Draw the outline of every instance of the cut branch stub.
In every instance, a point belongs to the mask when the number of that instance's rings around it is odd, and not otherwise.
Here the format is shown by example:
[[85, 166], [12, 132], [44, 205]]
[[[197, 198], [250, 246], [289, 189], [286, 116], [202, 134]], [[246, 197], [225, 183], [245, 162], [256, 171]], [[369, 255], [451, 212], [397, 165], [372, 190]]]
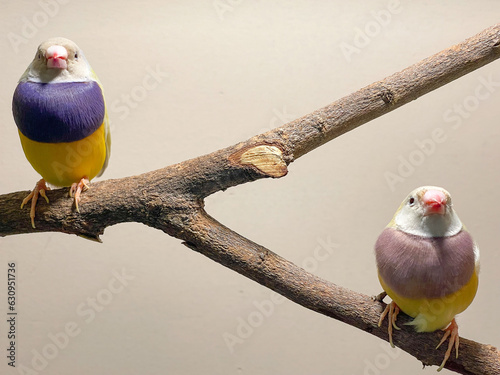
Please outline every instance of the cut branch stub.
[[262, 144], [241, 150], [230, 156], [230, 160], [234, 163], [238, 164], [251, 166], [267, 176], [274, 178], [284, 177], [288, 172], [286, 163], [283, 157], [283, 153], [279, 147], [266, 144]]

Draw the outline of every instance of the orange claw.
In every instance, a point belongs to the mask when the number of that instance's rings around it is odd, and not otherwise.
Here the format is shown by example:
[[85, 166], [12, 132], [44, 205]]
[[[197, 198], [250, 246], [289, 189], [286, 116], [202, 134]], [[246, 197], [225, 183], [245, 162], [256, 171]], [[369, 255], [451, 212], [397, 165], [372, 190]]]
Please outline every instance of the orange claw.
[[88, 185], [90, 181], [84, 176], [78, 183], [73, 183], [70, 188], [69, 191], [69, 195], [70, 197], [74, 197], [75, 207], [77, 212], [79, 212], [79, 208], [78, 204], [80, 201], [80, 196], [82, 192], [88, 190], [89, 186]]
[[451, 354], [454, 345], [455, 346], [456, 358], [458, 358], [459, 344], [458, 326], [454, 318], [445, 330], [444, 328], [445, 333], [436, 348], [437, 349], [444, 343], [448, 337], [450, 337], [448, 347], [445, 353], [445, 357], [444, 357], [443, 361], [437, 371], [441, 371], [446, 363]]
[[389, 341], [390, 345], [394, 348], [395, 346], [393, 343], [392, 335], [393, 333], [393, 328], [397, 330], [401, 330], [400, 329], [396, 324], [396, 320], [400, 310], [396, 303], [393, 300], [391, 303], [387, 305], [381, 315], [378, 324], [379, 328], [387, 315], [388, 314], [389, 314], [388, 319], [388, 327]]
[[45, 199], [48, 204], [49, 200], [46, 194], [46, 190], [50, 190], [50, 188], [46, 186], [45, 180], [41, 179], [36, 183], [35, 187], [28, 196], [24, 198], [21, 205], [21, 209], [31, 200], [30, 216], [31, 220], [32, 227], [35, 228], [34, 220], [36, 211], [36, 205], [39, 195]]

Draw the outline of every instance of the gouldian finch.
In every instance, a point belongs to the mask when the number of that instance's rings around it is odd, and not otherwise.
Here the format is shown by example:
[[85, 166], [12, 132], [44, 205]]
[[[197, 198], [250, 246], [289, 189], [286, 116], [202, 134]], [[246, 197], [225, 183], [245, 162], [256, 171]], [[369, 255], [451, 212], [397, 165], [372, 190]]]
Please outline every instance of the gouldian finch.
[[424, 186], [416, 189], [409, 194], [401, 204], [391, 221], [378, 238], [375, 247], [376, 260], [379, 280], [385, 292], [392, 300], [380, 317], [379, 327], [388, 313], [389, 318], [388, 330], [390, 343], [394, 347], [392, 339], [393, 328], [398, 329], [396, 319], [400, 310], [414, 318], [409, 324], [414, 326], [416, 332], [431, 332], [442, 328], [445, 332], [436, 349], [449, 338], [449, 344], [439, 371], [443, 368], [454, 346], [457, 358], [459, 345], [458, 327], [454, 317], [465, 310], [474, 299], [478, 286], [479, 260], [479, 249], [455, 212], [450, 195], [443, 187]]
[[30, 218], [33, 228], [35, 228], [34, 218], [37, 199], [40, 194], [48, 202], [45, 192], [48, 188], [46, 183], [60, 187], [70, 186], [69, 195], [74, 198], [75, 208], [79, 211], [78, 205], [82, 191], [87, 190], [89, 181], [104, 172], [109, 160], [111, 143], [108, 120], [103, 92], [100, 82], [85, 57], [81, 49], [72, 41], [58, 36], [40, 44], [33, 60], [19, 80], [13, 98], [13, 115], [18, 128], [21, 142], [25, 155], [33, 167], [42, 177], [33, 190], [22, 202], [21, 208], [31, 200]]

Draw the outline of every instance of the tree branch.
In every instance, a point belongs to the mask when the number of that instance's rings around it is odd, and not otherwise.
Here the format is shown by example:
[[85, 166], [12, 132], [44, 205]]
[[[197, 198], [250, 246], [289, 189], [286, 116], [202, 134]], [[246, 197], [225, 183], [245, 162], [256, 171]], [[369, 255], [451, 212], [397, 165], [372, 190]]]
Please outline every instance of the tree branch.
[[[140, 222], [183, 240], [188, 247], [279, 293], [302, 306], [352, 325], [387, 341], [387, 325], [377, 328], [377, 322], [384, 305], [367, 296], [341, 287], [316, 277], [278, 255], [230, 230], [208, 215], [204, 209], [204, 198], [227, 188], [266, 177], [278, 178], [287, 175], [287, 165], [299, 157], [340, 135], [401, 106], [500, 57], [500, 23], [457, 45], [445, 50], [383, 80], [372, 84], [325, 107], [283, 126], [222, 150], [158, 170], [131, 177], [94, 183], [89, 191], [83, 195], [79, 214], [75, 212], [65, 189], [49, 191], [50, 206], [41, 201], [37, 206], [36, 229], [31, 228], [28, 211], [19, 209], [20, 203], [28, 191], [0, 195], [0, 236], [43, 231], [55, 231], [78, 235], [97, 240], [107, 226], [123, 222]], [[500, 374], [500, 353], [496, 348], [461, 338], [460, 357], [447, 361], [446, 368], [465, 374]], [[402, 325], [402, 330], [395, 333], [395, 344], [427, 365], [440, 365], [445, 349], [434, 350], [442, 333], [415, 333], [413, 328]], [[403, 314], [399, 319], [403, 323], [411, 319]]]

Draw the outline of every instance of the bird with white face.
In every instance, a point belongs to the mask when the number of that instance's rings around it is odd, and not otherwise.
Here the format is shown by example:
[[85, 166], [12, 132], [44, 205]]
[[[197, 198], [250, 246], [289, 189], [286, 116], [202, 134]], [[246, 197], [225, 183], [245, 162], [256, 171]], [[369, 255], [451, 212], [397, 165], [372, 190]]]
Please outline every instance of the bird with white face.
[[111, 143], [107, 113], [101, 85], [97, 77], [87, 61], [81, 49], [73, 41], [60, 37], [48, 39], [40, 45], [33, 60], [19, 80], [13, 99], [13, 113], [25, 155], [33, 167], [42, 177], [33, 190], [22, 202], [21, 208], [31, 200], [30, 218], [33, 229], [37, 199], [40, 195], [49, 203], [45, 192], [48, 188], [46, 182], [55, 186], [68, 186], [70, 195], [74, 197], [75, 209], [79, 210], [80, 195], [88, 186], [89, 181], [103, 173], [109, 161]]
[[392, 300], [380, 317], [379, 327], [388, 313], [388, 332], [390, 342], [393, 347], [393, 329], [399, 329], [395, 321], [400, 310], [414, 318], [410, 324], [419, 332], [429, 332], [444, 329], [445, 333], [437, 348], [449, 338], [449, 344], [438, 372], [443, 368], [454, 346], [458, 358], [459, 338], [455, 316], [465, 310], [474, 299], [478, 286], [479, 260], [479, 249], [461, 222], [453, 207], [450, 194], [443, 188], [431, 186], [425, 186], [416, 189], [409, 194], [402, 203], [391, 221], [378, 238], [375, 247], [376, 260], [379, 280], [384, 290]]

